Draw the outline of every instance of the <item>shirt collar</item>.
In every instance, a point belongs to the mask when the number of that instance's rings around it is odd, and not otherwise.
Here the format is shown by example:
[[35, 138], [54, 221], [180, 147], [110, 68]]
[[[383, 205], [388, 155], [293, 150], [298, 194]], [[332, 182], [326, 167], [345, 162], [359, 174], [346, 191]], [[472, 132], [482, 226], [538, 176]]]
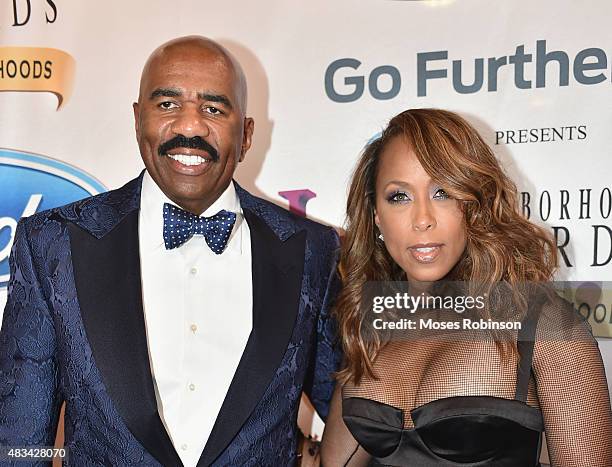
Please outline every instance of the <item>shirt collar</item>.
[[[163, 231], [163, 204], [167, 203], [180, 207], [166, 196], [146, 170], [142, 180], [140, 211], [140, 218], [139, 233], [143, 246], [148, 249], [156, 249], [164, 246]], [[223, 209], [236, 213], [236, 222], [230, 236], [226, 250], [241, 252], [242, 237], [241, 232], [244, 219], [239, 199], [233, 182], [230, 182], [225, 190], [200, 217], [210, 217]]]

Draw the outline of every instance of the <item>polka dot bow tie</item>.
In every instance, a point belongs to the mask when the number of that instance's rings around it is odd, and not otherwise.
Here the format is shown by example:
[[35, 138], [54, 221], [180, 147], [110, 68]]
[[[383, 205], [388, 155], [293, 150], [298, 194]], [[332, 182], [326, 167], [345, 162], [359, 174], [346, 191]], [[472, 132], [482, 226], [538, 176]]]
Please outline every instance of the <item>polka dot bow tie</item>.
[[221, 254], [226, 246], [236, 219], [236, 213], [222, 210], [210, 217], [200, 217], [168, 203], [164, 203], [163, 210], [164, 225], [163, 230], [164, 243], [167, 250], [177, 248], [187, 241], [195, 234], [203, 235], [207, 244], [215, 254]]

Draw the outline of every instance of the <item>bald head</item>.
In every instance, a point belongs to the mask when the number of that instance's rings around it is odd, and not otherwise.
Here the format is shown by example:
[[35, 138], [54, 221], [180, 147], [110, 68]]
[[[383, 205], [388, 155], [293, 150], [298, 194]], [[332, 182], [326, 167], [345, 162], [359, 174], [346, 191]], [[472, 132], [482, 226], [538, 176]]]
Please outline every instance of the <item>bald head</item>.
[[[177, 73], [181, 72], [180, 65], [190, 62], [195, 66], [199, 63], [211, 63], [222, 73], [227, 74], [235, 91], [235, 103], [242, 113], [246, 115], [247, 95], [246, 79], [242, 67], [232, 54], [221, 45], [214, 41], [202, 36], [193, 35], [173, 39], [163, 44], [153, 51], [144, 66], [141, 76], [139, 94], [139, 102], [148, 97], [142, 93], [149, 89], [151, 76], [156, 74], [159, 67], [168, 67], [175, 68]], [[188, 72], [186, 69], [181, 71]]]

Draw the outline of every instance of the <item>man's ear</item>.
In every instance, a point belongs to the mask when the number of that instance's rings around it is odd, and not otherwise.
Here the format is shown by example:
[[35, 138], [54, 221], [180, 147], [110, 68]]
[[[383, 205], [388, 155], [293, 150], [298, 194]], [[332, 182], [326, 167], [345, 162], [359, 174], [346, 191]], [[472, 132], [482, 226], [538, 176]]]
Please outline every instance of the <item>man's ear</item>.
[[140, 111], [138, 102], [134, 102], [133, 105], [134, 122], [135, 126], [136, 135], [139, 140], [140, 137], [140, 119], [139, 114], [140, 116]]
[[252, 142], [252, 137], [254, 130], [254, 122], [253, 118], [245, 117], [244, 122], [242, 142], [240, 155], [239, 162], [243, 161], [247, 152], [251, 146]]

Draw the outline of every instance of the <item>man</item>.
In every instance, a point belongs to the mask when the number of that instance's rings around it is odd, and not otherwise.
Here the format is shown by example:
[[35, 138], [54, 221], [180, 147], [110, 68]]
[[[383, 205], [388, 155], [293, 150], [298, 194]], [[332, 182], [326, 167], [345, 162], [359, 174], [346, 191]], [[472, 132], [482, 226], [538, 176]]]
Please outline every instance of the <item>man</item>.
[[244, 76], [236, 60], [218, 44], [201, 37], [184, 37], [164, 44], [151, 55], [142, 73], [138, 103], [134, 104], [136, 134], [146, 171], [122, 188], [20, 220], [11, 258], [11, 279], [0, 339], [0, 445], [52, 445], [61, 402], [66, 401], [65, 434], [69, 465], [292, 465], [296, 458], [296, 419], [301, 393], [305, 390], [319, 413], [325, 418], [339, 359], [335, 346], [329, 308], [335, 292], [335, 256], [339, 241], [334, 230], [293, 215], [244, 191], [231, 177], [249, 149], [254, 127], [253, 119], [245, 117], [247, 94]]

